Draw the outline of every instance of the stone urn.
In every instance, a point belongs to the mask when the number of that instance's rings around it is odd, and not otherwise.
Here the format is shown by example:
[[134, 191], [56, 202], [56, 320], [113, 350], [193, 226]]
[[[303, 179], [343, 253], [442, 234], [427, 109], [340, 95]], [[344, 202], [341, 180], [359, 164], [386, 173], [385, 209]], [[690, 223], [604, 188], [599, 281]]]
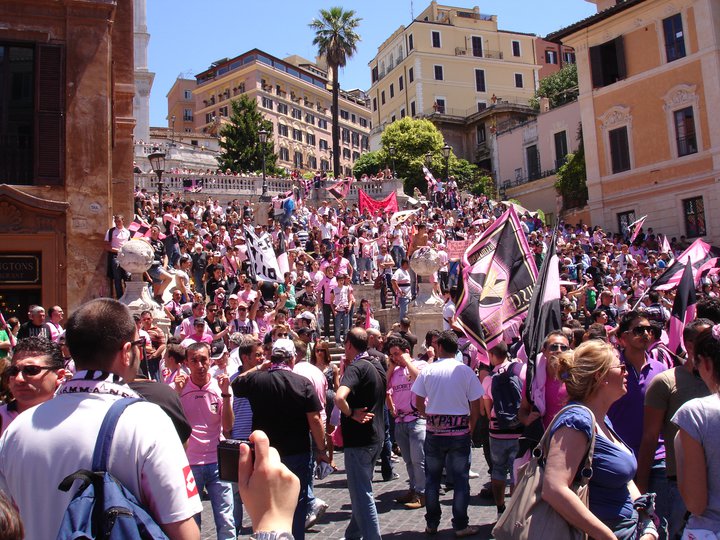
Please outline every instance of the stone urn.
[[409, 261], [411, 268], [419, 278], [416, 302], [417, 308], [439, 306], [443, 305], [443, 300], [433, 293], [433, 283], [431, 283], [431, 276], [437, 272], [442, 265], [438, 252], [432, 248], [428, 247], [421, 247], [413, 253]]
[[148, 284], [143, 279], [143, 275], [151, 266], [154, 260], [154, 251], [147, 241], [140, 239], [132, 239], [121, 248], [118, 254], [118, 261], [121, 267], [132, 275], [132, 280], [126, 283], [125, 291], [119, 301], [127, 306], [133, 314], [139, 314], [143, 311], [147, 310], [151, 311], [157, 325], [167, 335], [169, 331], [170, 323], [164, 309], [154, 301], [148, 288]]

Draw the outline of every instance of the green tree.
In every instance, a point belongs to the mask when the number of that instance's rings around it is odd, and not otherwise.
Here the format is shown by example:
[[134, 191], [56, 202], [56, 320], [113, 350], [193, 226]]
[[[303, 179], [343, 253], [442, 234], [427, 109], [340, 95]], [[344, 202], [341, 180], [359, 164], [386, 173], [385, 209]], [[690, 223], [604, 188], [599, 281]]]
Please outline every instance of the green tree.
[[[246, 95], [242, 95], [231, 102], [232, 112], [228, 121], [220, 131], [220, 146], [222, 150], [218, 158], [219, 168], [224, 171], [228, 169], [234, 172], [262, 171], [263, 150], [265, 153], [266, 169], [269, 173], [276, 172], [276, 156], [273, 148], [272, 123], [264, 118], [262, 114], [258, 109], [256, 100], [249, 99]], [[262, 128], [268, 132], [268, 140], [263, 147], [259, 142], [258, 132]]]
[[579, 148], [574, 154], [568, 154], [566, 162], [558, 170], [556, 174], [557, 179], [555, 185], [556, 190], [563, 196], [563, 210], [585, 206], [588, 199], [588, 190], [586, 182], [586, 171], [582, 130], [581, 126], [578, 131]]
[[578, 77], [576, 64], [567, 64], [559, 71], [541, 80], [538, 89], [535, 93], [534, 97], [530, 99], [530, 105], [537, 111], [540, 107], [540, 98], [545, 97], [550, 98], [550, 107], [555, 107], [576, 99], [578, 95]]
[[320, 18], [316, 18], [308, 25], [316, 32], [312, 44], [317, 46], [319, 55], [325, 57], [331, 73], [332, 83], [332, 130], [333, 170], [336, 178], [340, 172], [340, 155], [341, 150], [339, 141], [340, 137], [339, 118], [339, 68], [345, 66], [348, 58], [352, 57], [356, 51], [360, 37], [355, 31], [359, 25], [361, 19], [356, 17], [353, 10], [344, 10], [340, 7], [332, 7], [328, 10], [320, 9]]
[[360, 178], [364, 174], [370, 175], [375, 174], [384, 169], [386, 162], [384, 161], [385, 155], [380, 151], [375, 151], [362, 154], [355, 162], [353, 168], [353, 174], [356, 178]]

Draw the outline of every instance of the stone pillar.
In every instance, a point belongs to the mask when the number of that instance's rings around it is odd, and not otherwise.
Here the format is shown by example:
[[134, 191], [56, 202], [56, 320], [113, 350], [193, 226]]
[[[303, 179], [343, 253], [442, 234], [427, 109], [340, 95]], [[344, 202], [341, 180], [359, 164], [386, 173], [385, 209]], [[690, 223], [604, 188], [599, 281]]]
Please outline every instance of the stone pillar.
[[150, 36], [147, 30], [146, 19], [146, 0], [134, 0], [134, 64], [135, 86], [135, 96], [133, 102], [133, 111], [136, 122], [134, 133], [135, 140], [141, 140], [148, 142], [150, 138], [149, 131], [150, 124], [149, 117], [149, 98], [155, 74], [148, 71], [147, 53]]
[[410, 259], [410, 266], [419, 279], [416, 300], [410, 307], [408, 311], [408, 316], [411, 320], [413, 333], [417, 336], [420, 343], [424, 341], [426, 333], [430, 330], [442, 330], [443, 326], [442, 306], [444, 302], [433, 293], [433, 285], [430, 281], [431, 276], [441, 267], [438, 254], [433, 248], [426, 247], [416, 250]]

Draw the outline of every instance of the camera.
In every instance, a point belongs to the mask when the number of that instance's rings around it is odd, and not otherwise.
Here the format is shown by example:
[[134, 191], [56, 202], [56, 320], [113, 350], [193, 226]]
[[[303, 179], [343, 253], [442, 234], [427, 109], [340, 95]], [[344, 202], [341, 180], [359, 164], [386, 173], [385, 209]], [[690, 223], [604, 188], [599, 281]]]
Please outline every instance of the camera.
[[254, 463], [254, 444], [248, 440], [242, 439], [227, 439], [218, 443], [217, 451], [219, 475], [220, 480], [234, 482], [238, 482], [238, 472], [239, 450], [241, 444], [246, 444], [250, 447], [251, 453], [251, 459]]

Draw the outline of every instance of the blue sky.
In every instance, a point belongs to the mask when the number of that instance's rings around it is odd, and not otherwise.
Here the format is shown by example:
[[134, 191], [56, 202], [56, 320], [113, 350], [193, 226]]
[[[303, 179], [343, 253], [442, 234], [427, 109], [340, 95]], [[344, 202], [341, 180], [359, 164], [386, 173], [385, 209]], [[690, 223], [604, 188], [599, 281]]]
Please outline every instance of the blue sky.
[[[429, 0], [347, 0], [340, 1], [300, 0], [147, 0], [148, 29], [151, 35], [149, 47], [148, 68], [156, 74], [151, 96], [150, 121], [152, 126], [165, 126], [167, 110], [166, 94], [179, 75], [189, 78], [206, 69], [213, 61], [226, 57], [230, 58], [256, 47], [281, 58], [294, 53], [312, 60], [316, 49], [312, 46], [313, 32], [307, 25], [322, 9], [336, 5], [355, 10], [362, 21], [358, 31], [361, 37], [357, 52], [340, 75], [341, 87], [367, 89], [370, 85], [370, 74], [367, 64], [376, 54], [378, 46], [398, 28], [411, 22], [411, 3], [416, 16], [429, 5]], [[497, 15], [500, 29], [545, 35], [595, 13], [595, 5], [585, 0], [489, 0], [484, 2], [457, 0], [440, 4], [471, 8], [478, 4], [482, 13]]]

